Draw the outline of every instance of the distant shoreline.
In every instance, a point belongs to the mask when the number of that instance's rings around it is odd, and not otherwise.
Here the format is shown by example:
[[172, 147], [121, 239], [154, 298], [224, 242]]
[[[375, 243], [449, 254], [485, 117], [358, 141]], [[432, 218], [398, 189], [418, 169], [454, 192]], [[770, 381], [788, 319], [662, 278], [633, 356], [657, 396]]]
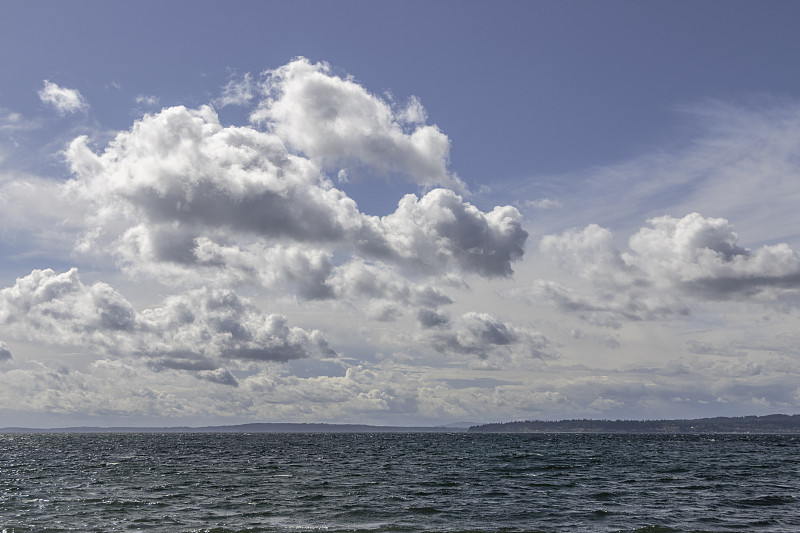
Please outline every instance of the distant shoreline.
[[800, 415], [773, 414], [761, 416], [721, 417], [694, 419], [647, 420], [608, 420], [578, 419], [554, 421], [522, 421], [474, 425], [470, 427], [426, 426], [411, 427], [399, 426], [383, 426], [360, 424], [285, 423], [251, 423], [245, 424], [195, 427], [185, 426], [163, 427], [92, 427], [36, 428], [10, 427], [0, 428], [0, 433], [160, 433], [468, 433], [594, 433], [651, 434], [800, 434]]
[[469, 428], [438, 426], [425, 427], [383, 426], [360, 424], [291, 423], [246, 423], [248, 424], [193, 427], [189, 426], [155, 427], [101, 427], [87, 426], [56, 428], [35, 428], [13, 427], [0, 428], [0, 433], [461, 433], [466, 432]]
[[555, 421], [527, 421], [477, 425], [469, 428], [469, 432], [490, 433], [615, 433], [632, 434], [636, 433], [659, 434], [800, 434], [800, 415], [773, 414], [761, 416], [721, 417], [693, 419], [649, 420], [605, 420], [579, 419]]

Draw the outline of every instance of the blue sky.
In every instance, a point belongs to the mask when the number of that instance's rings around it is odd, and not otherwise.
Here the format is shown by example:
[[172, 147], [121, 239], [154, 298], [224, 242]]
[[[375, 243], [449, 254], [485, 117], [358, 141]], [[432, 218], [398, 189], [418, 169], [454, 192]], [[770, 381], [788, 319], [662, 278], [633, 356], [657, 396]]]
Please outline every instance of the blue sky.
[[797, 330], [800, 270], [799, 193], [800, 75], [796, 69], [798, 7], [792, 2], [11, 2], [4, 3], [0, 30], [0, 208], [0, 378], [10, 385], [0, 396], [0, 425], [228, 423], [265, 420], [418, 424], [570, 417], [645, 418], [799, 412]]

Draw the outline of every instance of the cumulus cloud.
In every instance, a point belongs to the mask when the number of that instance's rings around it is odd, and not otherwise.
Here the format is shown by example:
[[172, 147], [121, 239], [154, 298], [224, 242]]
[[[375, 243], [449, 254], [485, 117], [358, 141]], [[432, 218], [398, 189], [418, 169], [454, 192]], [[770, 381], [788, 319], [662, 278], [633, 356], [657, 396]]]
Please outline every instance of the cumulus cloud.
[[522, 257], [528, 233], [521, 226], [522, 217], [518, 210], [510, 206], [496, 207], [489, 213], [482, 212], [449, 189], [435, 189], [421, 198], [411, 195], [405, 196], [400, 202], [396, 211], [382, 218], [379, 226], [388, 237], [389, 245], [396, 255], [409, 261], [427, 266], [443, 266], [453, 262], [467, 272], [475, 272], [490, 276], [506, 276], [512, 273], [511, 263]]
[[[50, 392], [27, 394], [28, 407], [40, 410], [162, 414], [180, 416], [189, 413], [265, 417], [281, 413], [288, 418], [353, 417], [360, 413], [395, 412], [405, 416], [466, 408], [437, 401], [427, 393], [439, 386], [435, 380], [351, 364], [348, 370], [323, 333], [309, 326], [296, 327], [285, 315], [261, 311], [253, 302], [290, 313], [301, 306], [306, 319], [323, 325], [330, 315], [319, 319], [319, 310], [342, 312], [341, 324], [366, 318], [395, 324], [359, 324], [391, 346], [362, 343], [354, 352], [377, 349], [370, 359], [390, 362], [396, 355], [390, 350], [419, 340], [418, 350], [441, 361], [442, 354], [483, 364], [554, 357], [554, 342], [537, 332], [482, 313], [449, 314], [453, 294], [477, 277], [508, 278], [524, 253], [527, 236], [519, 210], [509, 205], [483, 209], [471, 203], [465, 186], [449, 167], [450, 139], [435, 125], [427, 125], [427, 112], [416, 96], [402, 101], [368, 92], [351, 77], [335, 75], [329, 66], [300, 59], [255, 78], [249, 74], [230, 80], [213, 106], [253, 105], [249, 124], [224, 127], [212, 106], [166, 108], [145, 115], [103, 144], [84, 135], [73, 140], [63, 153], [72, 174], [67, 183], [20, 176], [0, 181], [0, 232], [37, 231], [39, 238], [75, 244], [76, 259], [120, 268], [122, 275], [161, 284], [162, 300], [143, 304], [104, 282], [83, 283], [76, 267], [65, 272], [34, 270], [0, 291], [0, 333], [11, 338], [68, 350], [96, 360], [78, 371], [64, 354], [64, 369], [16, 353], [13, 374], [24, 384], [14, 391], [50, 388]], [[380, 217], [361, 209], [341, 186], [370, 176], [418, 184], [418, 193], [397, 198], [397, 209]], [[79, 92], [47, 82], [39, 97], [63, 115], [89, 109]], [[160, 105], [157, 98], [142, 93], [134, 101], [142, 110]], [[125, 391], [108, 403], [109, 380], [123, 382]], [[208, 406], [194, 399], [198, 378], [209, 392]], [[0, 342], [0, 361], [12, 358], [9, 348]], [[291, 374], [300, 366], [312, 376], [303, 378]]]
[[[217, 371], [225, 360], [255, 361], [286, 361], [315, 355], [325, 357], [335, 355], [322, 333], [289, 326], [285, 316], [273, 314], [263, 315], [247, 301], [229, 290], [199, 289], [166, 298], [161, 306], [137, 312], [129, 302], [109, 285], [100, 282], [87, 286], [80, 281], [77, 268], [57, 274], [51, 270], [35, 270], [29, 275], [18, 279], [15, 285], [0, 291], [0, 325], [10, 326], [9, 330], [20, 337], [53, 345], [80, 346], [119, 356], [148, 358], [156, 367], [199, 371]], [[217, 373], [218, 381], [226, 377], [225, 373]], [[213, 374], [203, 374], [207, 380]]]
[[398, 175], [426, 187], [440, 185], [463, 191], [465, 187], [458, 177], [448, 171], [450, 141], [438, 127], [423, 124], [425, 113], [418, 99], [411, 99], [406, 107], [395, 113], [390, 103], [368, 92], [351, 78], [343, 78], [332, 74], [330, 66], [324, 63], [312, 63], [303, 57], [277, 69], [266, 71], [261, 90], [265, 98], [251, 116], [253, 122], [266, 124], [293, 148], [305, 154], [326, 169], [351, 168], [351, 175], [365, 168], [380, 175]]
[[55, 83], [48, 80], [44, 80], [44, 87], [38, 93], [40, 100], [44, 103], [53, 106], [59, 114], [65, 115], [87, 110], [89, 106], [78, 90], [61, 87]]
[[[512, 273], [511, 263], [522, 256], [527, 233], [521, 227], [521, 214], [511, 206], [496, 207], [486, 214], [449, 189], [435, 189], [420, 198], [410, 194], [401, 200], [395, 212], [381, 218], [364, 214], [344, 192], [333, 187], [314, 162], [288, 151], [279, 137], [247, 127], [223, 127], [210, 106], [194, 110], [174, 106], [136, 122], [130, 131], [119, 133], [102, 154], [96, 154], [88, 147], [86, 136], [75, 139], [67, 151], [67, 158], [76, 177], [68, 187], [81, 198], [95, 205], [86, 224], [97, 229], [87, 233], [82, 250], [97, 247], [114, 252], [123, 264], [139, 264], [143, 261], [191, 264], [208, 257], [208, 249], [236, 236], [272, 243], [285, 239], [317, 246], [340, 247], [412, 268], [435, 272], [450, 266], [488, 276], [506, 276]], [[103, 234], [114, 239], [98, 245], [95, 239]]]
[[346, 228], [358, 223], [358, 212], [355, 203], [340, 192], [321, 183], [318, 171], [310, 161], [287, 153], [280, 139], [250, 128], [222, 127], [210, 106], [192, 110], [175, 106], [136, 122], [131, 131], [119, 133], [102, 155], [97, 156], [88, 148], [85, 137], [79, 137], [69, 147], [67, 157], [86, 194], [100, 203], [111, 202], [127, 216], [145, 221], [154, 227], [197, 226], [221, 227], [251, 233], [264, 233], [310, 241], [339, 238]]
[[129, 303], [108, 285], [100, 283], [87, 287], [80, 282], [76, 268], [59, 274], [49, 270], [34, 270], [30, 275], [18, 278], [14, 286], [0, 290], [0, 324], [12, 324], [16, 326], [15, 330], [21, 337], [53, 344], [94, 344], [102, 348], [109, 348], [115, 345], [119, 333], [136, 329], [135, 313]]
[[556, 260], [562, 269], [571, 272], [588, 285], [593, 294], [588, 296], [555, 283], [539, 281], [527, 290], [526, 295], [555, 303], [565, 310], [594, 318], [608, 312], [625, 319], [653, 319], [688, 314], [689, 309], [684, 301], [709, 301], [733, 299], [756, 301], [762, 296], [764, 302], [775, 301], [776, 293], [795, 298], [800, 287], [800, 255], [785, 244], [765, 246], [752, 250], [739, 246], [737, 235], [728, 221], [722, 218], [706, 218], [695, 212], [680, 218], [666, 216], [653, 218], [630, 238], [628, 251], [623, 251], [614, 246], [611, 231], [595, 225], [544, 237], [540, 244], [541, 251]]
[[295, 327], [289, 327], [287, 317], [275, 314], [265, 315], [257, 311], [249, 302], [230, 290], [199, 289], [166, 298], [162, 306], [145, 310], [139, 316], [146, 332], [155, 332], [155, 337], [148, 337], [140, 345], [140, 352], [149, 355], [165, 354], [173, 364], [177, 360], [183, 360], [184, 354], [189, 354], [190, 365], [198, 354], [205, 358], [268, 361], [285, 361], [317, 355], [326, 357], [335, 355], [322, 333], [316, 330], [310, 331]]
[[727, 220], [720, 218], [705, 218], [695, 212], [680, 219], [667, 216], [651, 219], [648, 227], [642, 229], [630, 239], [629, 244], [633, 252], [627, 260], [655, 283], [679, 286], [689, 291], [699, 291], [708, 297], [720, 299], [754, 295], [772, 287], [789, 289], [800, 288], [800, 255], [786, 244], [763, 246], [755, 250], [746, 249], [738, 245], [738, 237]]
[[430, 338], [433, 346], [438, 352], [474, 355], [481, 359], [486, 359], [493, 356], [509, 357], [516, 356], [550, 359], [555, 356], [553, 341], [541, 333], [504, 322], [491, 315], [484, 313], [468, 312], [459, 317], [447, 331], [433, 333]]

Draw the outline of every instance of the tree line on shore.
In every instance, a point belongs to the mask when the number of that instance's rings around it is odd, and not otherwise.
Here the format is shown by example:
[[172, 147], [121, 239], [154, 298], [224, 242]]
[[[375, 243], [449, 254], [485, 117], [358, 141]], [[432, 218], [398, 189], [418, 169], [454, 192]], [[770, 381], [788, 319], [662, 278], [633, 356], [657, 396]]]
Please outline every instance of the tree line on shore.
[[568, 432], [573, 433], [800, 433], [800, 415], [773, 414], [762, 416], [722, 417], [695, 419], [649, 420], [618, 420], [578, 419], [554, 421], [522, 421], [484, 424], [470, 427], [470, 432], [545, 433]]

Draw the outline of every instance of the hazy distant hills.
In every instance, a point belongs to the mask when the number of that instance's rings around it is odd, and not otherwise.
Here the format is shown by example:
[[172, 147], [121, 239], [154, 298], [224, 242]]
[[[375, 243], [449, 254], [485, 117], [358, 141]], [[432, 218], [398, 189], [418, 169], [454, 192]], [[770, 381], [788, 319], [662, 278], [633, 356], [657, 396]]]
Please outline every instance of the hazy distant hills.
[[28, 428], [14, 427], [0, 428], [0, 433], [182, 433], [333, 433], [417, 433], [421, 432], [430, 433], [439, 432], [443, 433], [464, 432], [468, 428], [446, 426], [426, 427], [381, 426], [353, 424], [293, 423], [251, 423], [236, 425], [193, 427], [186, 426], [170, 427], [77, 427], [55, 428]]
[[721, 417], [685, 420], [597, 420], [583, 419], [555, 421], [527, 421], [477, 425], [469, 428], [470, 432], [513, 433], [682, 433], [736, 433], [789, 434], [800, 433], [800, 415], [773, 414], [764, 416]]
[[773, 414], [764, 416], [722, 417], [685, 420], [603, 420], [581, 419], [554, 421], [527, 421], [474, 425], [467, 428], [459, 424], [447, 426], [425, 427], [381, 426], [357, 424], [289, 423], [254, 423], [235, 425], [192, 427], [187, 426], [171, 427], [96, 427], [30, 428], [12, 427], [0, 428], [0, 433], [215, 433], [458, 433], [467, 431], [477, 433], [731, 433], [800, 434], [800, 415]]

